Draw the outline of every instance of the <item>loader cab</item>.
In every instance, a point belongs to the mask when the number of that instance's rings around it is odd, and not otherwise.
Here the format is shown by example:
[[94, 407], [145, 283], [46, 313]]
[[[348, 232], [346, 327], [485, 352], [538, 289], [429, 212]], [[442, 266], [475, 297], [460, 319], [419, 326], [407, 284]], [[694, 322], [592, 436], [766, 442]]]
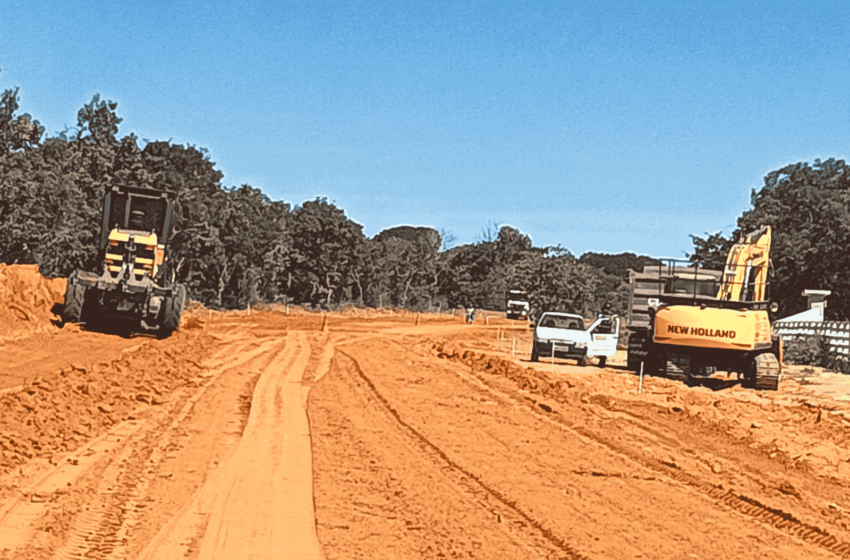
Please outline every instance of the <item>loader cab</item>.
[[148, 234], [156, 234], [158, 245], [167, 246], [170, 234], [174, 193], [160, 190], [134, 187], [118, 186], [112, 186], [107, 189], [104, 202], [104, 211], [100, 244], [101, 251], [107, 247], [110, 232], [115, 230]]

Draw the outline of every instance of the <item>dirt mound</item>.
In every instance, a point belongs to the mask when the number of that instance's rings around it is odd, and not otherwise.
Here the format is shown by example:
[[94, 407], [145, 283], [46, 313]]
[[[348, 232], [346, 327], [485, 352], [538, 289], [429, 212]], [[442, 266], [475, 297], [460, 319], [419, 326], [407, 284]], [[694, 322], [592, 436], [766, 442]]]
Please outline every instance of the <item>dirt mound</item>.
[[57, 316], [51, 311], [54, 305], [63, 303], [67, 280], [62, 278], [46, 279], [40, 273], [37, 265], [8, 265], [0, 264], [0, 342], [17, 339], [53, 328], [51, 321], [57, 320]]
[[635, 394], [637, 380], [631, 375], [601, 372], [589, 378], [560, 371], [556, 374], [519, 366], [511, 360], [467, 349], [452, 340], [428, 340], [421, 348], [440, 358], [463, 363], [477, 373], [488, 374], [507, 381], [530, 396], [543, 407], [547, 402], [576, 407], [579, 403], [619, 413], [627, 410], [632, 417], [645, 417], [663, 413], [668, 430], [680, 430], [683, 435], [697, 430], [724, 435], [727, 441], [739, 443], [785, 463], [787, 468], [806, 469], [824, 476], [850, 481], [850, 452], [847, 448], [847, 430], [850, 425], [850, 407], [842, 403], [820, 401], [797, 394], [789, 386], [786, 393], [760, 393], [748, 390], [713, 391], [705, 387], [690, 388], [677, 382], [656, 378], [646, 382], [654, 387], [641, 395]]
[[63, 369], [58, 376], [50, 380], [39, 377], [26, 381], [20, 390], [0, 394], [0, 471], [0, 476], [38, 456], [52, 461], [55, 455], [75, 450], [82, 444], [101, 434], [113, 424], [124, 419], [133, 411], [140, 411], [147, 407], [163, 404], [177, 388], [199, 380], [208, 370], [193, 358], [210, 354], [215, 340], [198, 331], [177, 333], [163, 343], [146, 342], [140, 349], [108, 361], [74, 364]]
[[510, 360], [490, 355], [484, 352], [477, 352], [461, 348], [453, 342], [442, 340], [435, 340], [430, 343], [431, 351], [439, 358], [462, 362], [476, 371], [492, 374], [509, 380], [515, 384], [517, 388], [534, 393], [549, 399], [554, 399], [563, 403], [576, 398], [575, 391], [570, 391], [576, 387], [576, 383], [563, 380], [554, 380], [545, 374], [530, 368], [522, 367]]

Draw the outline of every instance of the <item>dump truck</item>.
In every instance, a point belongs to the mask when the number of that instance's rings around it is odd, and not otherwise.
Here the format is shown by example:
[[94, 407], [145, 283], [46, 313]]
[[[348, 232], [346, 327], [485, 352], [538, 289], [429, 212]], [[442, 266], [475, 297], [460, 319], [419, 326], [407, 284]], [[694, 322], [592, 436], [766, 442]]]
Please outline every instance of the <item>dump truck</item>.
[[167, 254], [173, 209], [174, 193], [163, 190], [124, 186], [109, 186], [106, 191], [103, 207], [96, 271], [76, 270], [69, 278], [64, 300], [63, 313], [65, 322], [83, 323], [90, 328], [110, 330], [128, 329], [135, 332], [149, 332], [165, 337], [177, 330], [187, 297], [186, 286], [174, 282], [173, 274], [169, 270]]
[[630, 274], [630, 296], [627, 319], [629, 334], [627, 362], [629, 369], [679, 379], [690, 383], [719, 371], [736, 373], [745, 386], [762, 390], [777, 390], [781, 373], [781, 340], [773, 335], [768, 310], [777, 310], [768, 301], [769, 282], [768, 277], [771, 231], [768, 225], [740, 238], [729, 252], [724, 270], [720, 271], [704, 269], [698, 264], [672, 259], [660, 259], [657, 265], [645, 266], [643, 272]]

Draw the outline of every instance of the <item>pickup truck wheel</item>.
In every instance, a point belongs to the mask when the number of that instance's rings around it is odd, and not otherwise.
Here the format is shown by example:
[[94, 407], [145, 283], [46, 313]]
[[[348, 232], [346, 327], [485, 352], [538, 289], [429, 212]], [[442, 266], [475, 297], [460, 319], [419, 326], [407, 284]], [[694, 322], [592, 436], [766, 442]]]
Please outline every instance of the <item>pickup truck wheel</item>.
[[539, 355], [537, 351], [537, 349], [535, 345], [532, 346], [531, 358], [530, 358], [532, 362], [539, 362]]

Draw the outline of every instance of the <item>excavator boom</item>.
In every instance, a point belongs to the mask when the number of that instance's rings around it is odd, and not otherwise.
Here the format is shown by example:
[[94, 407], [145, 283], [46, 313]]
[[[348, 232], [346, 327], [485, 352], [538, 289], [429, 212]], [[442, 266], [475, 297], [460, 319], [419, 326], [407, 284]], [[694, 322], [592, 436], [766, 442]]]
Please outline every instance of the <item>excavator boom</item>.
[[764, 301], [766, 297], [766, 287], [769, 264], [769, 256], [771, 240], [771, 226], [762, 226], [761, 228], [744, 236], [731, 249], [728, 256], [717, 298], [724, 301]]

